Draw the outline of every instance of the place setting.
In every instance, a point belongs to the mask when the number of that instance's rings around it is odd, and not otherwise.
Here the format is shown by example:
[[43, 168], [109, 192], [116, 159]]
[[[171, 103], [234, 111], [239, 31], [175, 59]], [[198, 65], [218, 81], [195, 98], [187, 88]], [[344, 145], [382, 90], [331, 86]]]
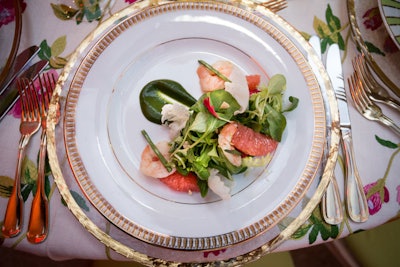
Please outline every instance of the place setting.
[[[55, 88], [56, 99], [64, 99], [63, 139], [56, 136], [59, 132], [49, 121], [49, 158], [55, 180], [59, 188], [66, 188], [64, 176], [72, 172], [79, 187], [99, 212], [120, 230], [119, 239], [105, 235], [92, 221], [83, 225], [98, 238], [116, 251], [136, 260], [143, 260], [143, 256], [159, 258], [173, 262], [187, 262], [194, 258], [206, 261], [225, 261], [247, 253], [259, 256], [278, 246], [287, 236], [276, 242], [277, 226], [302, 200], [310, 188], [314, 188], [321, 171], [328, 177], [334, 166], [328, 162], [324, 170], [320, 169], [326, 134], [326, 114], [320, 89], [331, 90], [329, 81], [318, 82], [307, 62], [311, 48], [294, 29], [290, 28], [277, 16], [265, 8], [260, 8], [261, 15], [252, 13], [250, 9], [222, 3], [176, 2], [165, 1], [153, 7], [138, 9], [132, 6], [120, 13], [123, 20], [117, 19], [104, 22], [102, 29], [94, 32], [80, 45], [79, 52], [65, 69], [58, 84], [70, 90], [62, 91], [60, 86]], [[168, 137], [168, 132], [160, 126], [146, 120], [140, 108], [139, 93], [146, 83], [159, 79], [178, 80], [196, 99], [201, 95], [196, 80], [196, 70], [199, 58], [211, 63], [221, 60], [230, 60], [248, 74], [261, 74], [262, 79], [268, 79], [276, 73], [284, 73], [290, 68], [291, 75], [286, 74], [288, 84], [285, 93], [299, 98], [298, 114], [294, 110], [287, 117], [287, 129], [282, 137], [282, 141], [267, 167], [256, 168], [238, 176], [229, 201], [223, 200], [212, 192], [203, 198], [197, 193], [173, 192], [158, 182], [142, 175], [139, 170], [141, 152], [147, 144], [140, 131], [144, 129], [157, 141]], [[72, 212], [78, 217], [88, 216], [75, 204], [67, 189], [60, 191]], [[131, 50], [126, 41], [141, 40], [143, 32], [158, 32], [146, 37], [147, 46]], [[324, 177], [305, 212], [310, 213], [324, 190]], [[333, 132], [328, 158], [336, 158], [337, 132]], [[331, 119], [337, 118], [334, 99], [328, 99]], [[70, 169], [63, 169], [58, 158], [65, 160], [63, 153], [67, 154]], [[295, 166], [283, 168], [275, 161], [298, 162]], [[300, 125], [309, 125], [310, 133], [295, 130]], [[93, 79], [104, 75], [108, 68], [114, 69], [105, 80]], [[298, 137], [304, 141], [295, 153], [288, 152], [295, 150]], [[302, 89], [291, 92], [292, 84], [301, 84]], [[248, 41], [244, 42], [232, 41], [241, 35]], [[275, 62], [271, 53], [278, 54], [281, 60]], [[193, 32], [191, 24], [195, 22], [198, 30]], [[289, 226], [286, 231], [296, 231], [295, 227]], [[288, 177], [283, 183], [276, 177]], [[262, 58], [269, 58], [268, 64], [263, 63]], [[249, 205], [259, 207], [251, 210]], [[255, 37], [262, 35], [263, 41]], [[130, 56], [121, 58], [117, 55], [126, 55]], [[265, 245], [269, 240], [271, 248]], [[65, 140], [64, 144], [55, 140]], [[300, 113], [309, 115], [299, 117]]]
[[[347, 34], [343, 44], [327, 34], [322, 21], [313, 21], [325, 31], [309, 34], [296, 28], [284, 18], [289, 4], [284, 0], [273, 0], [260, 3], [253, 1], [144, 1], [132, 1], [116, 13], [111, 13], [114, 1], [106, 1], [110, 13], [83, 17], [84, 11], [62, 5], [50, 4], [57, 17], [72, 28], [99, 21], [65, 58], [61, 56], [70, 39], [62, 36], [52, 44], [47, 39], [7, 58], [13, 58], [13, 65], [0, 97], [0, 114], [8, 123], [15, 111], [15, 103], [22, 103], [20, 130], [22, 137], [35, 136], [30, 150], [35, 150], [38, 143], [36, 191], [22, 201], [19, 172], [28, 170], [18, 162], [13, 188], [8, 197], [2, 224], [3, 242], [8, 246], [15, 240], [25, 247], [25, 240], [41, 249], [54, 243], [66, 216], [53, 217], [64, 209], [97, 242], [120, 257], [148, 266], [204, 266], [208, 265], [235, 266], [255, 261], [270, 253], [295, 248], [295, 242], [323, 242], [342, 237], [377, 224], [376, 213], [382, 210], [386, 218], [393, 217], [385, 204], [390, 200], [395, 203], [396, 191], [387, 187], [396, 154], [385, 151], [378, 162], [388, 163], [385, 174], [371, 172], [370, 158], [366, 159], [366, 142], [376, 142], [373, 147], [397, 149], [390, 139], [400, 134], [398, 123], [399, 95], [395, 61], [399, 52], [377, 40], [386, 35], [395, 46], [397, 41], [395, 1], [370, 1], [364, 6], [352, 0], [347, 1], [349, 24], [335, 25]], [[35, 104], [35, 127], [25, 132], [27, 108]], [[370, 25], [373, 14], [382, 16], [382, 25], [373, 30]], [[21, 138], [19, 160], [23, 161], [28, 140]], [[24, 105], [28, 91], [35, 92], [34, 100]], [[326, 20], [337, 19], [327, 4]], [[59, 74], [48, 76], [57, 66]], [[50, 199], [53, 192], [61, 201]], [[376, 134], [364, 132], [368, 127]], [[360, 50], [349, 50], [353, 44]], [[49, 197], [49, 182], [53, 184]]]

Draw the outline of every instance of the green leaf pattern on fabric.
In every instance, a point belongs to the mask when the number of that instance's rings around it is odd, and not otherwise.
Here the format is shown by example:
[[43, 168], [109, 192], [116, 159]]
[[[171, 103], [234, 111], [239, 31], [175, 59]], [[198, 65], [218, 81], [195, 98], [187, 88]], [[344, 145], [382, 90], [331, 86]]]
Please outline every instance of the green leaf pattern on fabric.
[[[72, 196], [78, 205], [79, 207], [88, 212], [89, 211], [89, 207], [86, 203], [86, 202], [85, 198], [80, 195], [80, 194], [73, 190], [70, 190], [70, 192]], [[64, 206], [68, 206], [67, 205], [64, 199], [62, 197], [61, 201]]]
[[100, 21], [103, 16], [102, 11], [100, 7], [100, 0], [91, 0], [87, 1], [79, 0], [73, 0], [75, 6], [68, 6], [62, 3], [58, 4], [52, 3], [50, 4], [54, 14], [56, 17], [62, 20], [70, 20], [74, 19], [78, 25], [83, 22], [84, 18], [89, 22]]
[[55, 69], [59, 69], [63, 68], [66, 64], [67, 63], [67, 59], [65, 58], [60, 56], [64, 51], [66, 47], [66, 43], [67, 43], [65, 34], [62, 36], [57, 38], [51, 45], [51, 47], [47, 42], [47, 40], [43, 40], [40, 45], [40, 50], [38, 54], [38, 55], [40, 59], [49, 61], [49, 64], [51, 68]]
[[[36, 192], [37, 188], [36, 183], [38, 174], [37, 169], [37, 165], [31, 160], [27, 156], [23, 160], [21, 174], [21, 192], [24, 202], [28, 199], [31, 193], [33, 197]], [[6, 176], [0, 176], [0, 197], [7, 198], [9, 197], [13, 189], [14, 183], [14, 179], [10, 177]], [[45, 192], [48, 197], [50, 196], [51, 186], [50, 178], [51, 172], [50, 166], [46, 158], [45, 173]], [[76, 191], [71, 192], [71, 193], [78, 204], [83, 210], [89, 211], [89, 208], [86, 204], [85, 198], [80, 195]]]
[[[329, 45], [337, 43], [341, 50], [345, 50], [346, 46], [344, 39], [342, 36], [342, 31], [347, 27], [342, 27], [340, 19], [334, 15], [329, 3], [325, 12], [325, 21], [315, 16], [313, 22], [313, 27], [316, 33], [319, 37], [321, 41], [321, 53], [325, 53]], [[301, 34], [308, 40], [312, 35], [303, 33]]]

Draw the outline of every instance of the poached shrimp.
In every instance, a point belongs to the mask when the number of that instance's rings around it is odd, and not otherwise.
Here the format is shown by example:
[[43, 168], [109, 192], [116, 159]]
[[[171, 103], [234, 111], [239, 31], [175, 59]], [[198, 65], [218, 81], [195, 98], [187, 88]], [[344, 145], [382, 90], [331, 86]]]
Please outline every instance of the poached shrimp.
[[235, 123], [228, 123], [223, 127], [218, 136], [218, 145], [222, 150], [225, 156], [228, 160], [231, 163], [235, 166], [240, 166], [242, 163], [242, 158], [240, 154], [229, 152], [235, 150], [235, 148], [232, 144], [232, 139], [238, 128], [238, 125]]
[[247, 108], [249, 100], [250, 94], [246, 76], [239, 68], [232, 63], [228, 61], [218, 61], [211, 65], [215, 69], [219, 72], [224, 76], [229, 79], [229, 81], [225, 81], [214, 73], [201, 64], [198, 68], [197, 72], [199, 79], [201, 88], [204, 93], [210, 92], [216, 90], [223, 89], [232, 94], [232, 95], [240, 105], [240, 109], [234, 114], [243, 113]]
[[[219, 77], [214, 73], [202, 65], [200, 65], [197, 70], [197, 74], [199, 78], [200, 82], [200, 85], [203, 92], [209, 92], [220, 89], [224, 89], [225, 87], [225, 81]], [[229, 77], [233, 69], [233, 64], [227, 61], [218, 61], [213, 64], [212, 63], [212, 67], [218, 71], [223, 75], [226, 77]]]
[[[155, 178], [162, 178], [166, 177], [175, 172], [175, 168], [170, 172], [167, 170], [149, 145], [147, 145], [143, 151], [141, 157], [140, 170], [144, 175], [149, 176]], [[156, 144], [156, 146], [163, 156], [168, 160], [170, 159], [170, 155], [169, 151], [170, 147], [167, 141], [163, 141]]]

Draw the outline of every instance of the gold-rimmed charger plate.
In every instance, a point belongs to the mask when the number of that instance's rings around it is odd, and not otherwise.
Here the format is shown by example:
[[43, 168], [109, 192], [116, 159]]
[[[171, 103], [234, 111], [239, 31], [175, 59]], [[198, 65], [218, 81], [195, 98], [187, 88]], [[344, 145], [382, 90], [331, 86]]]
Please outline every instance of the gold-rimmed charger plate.
[[[136, 236], [123, 227], [125, 225], [132, 226], [131, 222], [120, 225], [121, 219], [121, 214], [115, 211], [112, 206], [107, 206], [109, 202], [96, 192], [96, 187], [92, 184], [85, 170], [86, 162], [78, 161], [71, 155], [71, 151], [79, 155], [73, 146], [66, 145], [69, 155], [70, 162], [78, 182], [87, 196], [103, 215], [117, 226], [131, 235], [152, 245], [160, 246], [159, 250], [168, 249], [174, 249], [193, 250], [193, 239], [197, 245], [194, 250], [211, 250], [224, 248], [228, 246], [230, 248], [239, 243], [246, 243], [247, 240], [255, 241], [264, 234], [274, 225], [286, 216], [297, 204], [302, 198], [316, 175], [321, 159], [323, 148], [325, 144], [325, 111], [322, 96], [320, 91], [322, 87], [330, 87], [326, 84], [323, 85], [318, 83], [315, 77], [316, 73], [310, 67], [307, 62], [307, 58], [311, 50], [308, 45], [305, 48], [304, 40], [291, 28], [280, 19], [268, 11], [261, 8], [268, 16], [262, 17], [246, 10], [242, 8], [216, 2], [209, 3], [205, 2], [164, 2], [158, 5], [148, 8], [142, 3], [124, 10], [120, 15], [119, 19], [113, 21], [106, 27], [110, 27], [115, 30], [115, 22], [124, 22], [129, 21], [129, 16], [147, 18], [146, 14], [150, 17], [158, 12], [171, 12], [171, 10], [186, 11], [194, 11], [221, 12], [229, 17], [233, 14], [240, 14], [239, 20], [248, 15], [252, 18], [257, 18], [257, 22], [263, 22], [267, 23], [268, 27], [263, 29], [273, 29], [272, 33], [280, 35], [279, 40], [291, 58], [297, 65], [304, 80], [307, 81], [306, 92], [310, 93], [310, 102], [314, 104], [311, 115], [312, 119], [317, 121], [317, 126], [312, 126], [312, 148], [308, 150], [309, 154], [307, 166], [302, 167], [302, 174], [306, 173], [298, 179], [300, 185], [296, 183], [293, 190], [289, 195], [284, 197], [276, 209], [272, 211], [272, 217], [266, 212], [261, 219], [272, 220], [270, 224], [258, 221], [250, 225], [249, 229], [262, 226], [265, 229], [254, 234], [244, 231], [251, 234], [244, 239], [233, 243], [228, 243], [220, 237], [228, 233], [225, 232], [215, 236], [206, 236], [200, 237], [202, 241], [199, 242], [197, 237], [190, 237], [184, 240], [178, 235], [174, 236], [168, 235], [168, 242], [162, 243], [153, 242], [160, 239], [157, 232], [151, 232], [152, 240], [148, 240], [145, 232], [138, 228], [141, 235]], [[78, 105], [79, 94], [81, 94], [82, 87], [88, 75], [86, 73], [81, 79], [80, 75], [70, 75], [70, 73], [80, 73], [76, 71], [81, 67], [86, 71], [91, 69], [91, 64], [97, 61], [93, 59], [93, 54], [96, 60], [100, 53], [87, 46], [94, 42], [104, 48], [109, 45], [102, 45], [99, 39], [108, 41], [113, 40], [103, 36], [104, 29], [100, 29], [87, 38], [78, 49], [72, 62], [67, 66], [65, 71], [60, 77], [60, 82], [56, 89], [56, 96], [61, 93], [62, 86], [67, 85], [68, 90], [68, 99], [66, 105], [66, 113], [75, 114], [74, 110]], [[145, 255], [138, 253], [106, 235], [91, 222], [78, 210], [66, 189], [63, 180], [63, 173], [58, 162], [54, 132], [51, 131], [51, 123], [49, 120], [49, 150], [50, 160], [57, 185], [70, 207], [81, 222], [97, 237], [118, 252], [126, 256], [134, 258], [139, 261], [148, 259]], [[75, 125], [76, 120], [74, 114], [71, 118], [64, 114], [64, 124], [65, 140], [67, 144], [76, 137], [76, 132], [72, 131], [70, 127]], [[316, 205], [324, 189], [326, 178], [320, 183], [321, 187], [316, 191], [321, 192], [313, 197], [310, 205]], [[180, 251], [178, 257], [171, 260], [178, 261], [188, 255], [200, 253], [196, 251]], [[239, 250], [239, 254], [245, 253], [252, 249], [259, 247], [261, 244], [256, 242], [252, 243], [257, 247], [252, 247], [248, 241], [243, 250]], [[337, 147], [337, 132], [332, 135], [334, 139], [330, 146]], [[324, 177], [332, 171], [332, 163], [328, 163]], [[107, 29], [107, 33], [118, 33], [117, 37], [121, 32], [118, 28], [114, 31]], [[222, 240], [221, 244], [215, 243], [207, 243], [208, 240]], [[336, 153], [334, 148], [330, 157], [335, 162]], [[178, 241], [184, 241], [176, 248], [176, 241], [171, 244], [170, 240]], [[231, 257], [239, 255], [236, 249], [236, 255], [228, 254], [223, 255], [223, 257]], [[70, 90], [74, 87], [74, 83], [80, 87], [78, 91]], [[334, 108], [333, 121], [337, 120], [337, 115]], [[290, 226], [285, 233], [287, 234], [293, 230]], [[75, 64], [82, 61], [87, 64]], [[278, 33], [274, 31], [280, 26]], [[310, 208], [306, 208], [306, 212], [310, 212]], [[286, 32], [281, 37], [281, 31]], [[327, 76], [321, 75], [327, 81]], [[286, 34], [290, 34], [290, 38], [287, 38]], [[332, 98], [332, 93], [327, 96]], [[295, 221], [294, 225], [300, 223]], [[299, 47], [296, 46], [292, 43], [296, 43]], [[143, 8], [138, 11], [138, 7]], [[101, 206], [96, 206], [99, 202]], [[118, 219], [113, 221], [113, 217]], [[282, 242], [282, 238], [277, 242]], [[84, 175], [80, 177], [79, 173]], [[299, 218], [304, 219], [301, 215]], [[87, 188], [84, 187], [88, 184]]]

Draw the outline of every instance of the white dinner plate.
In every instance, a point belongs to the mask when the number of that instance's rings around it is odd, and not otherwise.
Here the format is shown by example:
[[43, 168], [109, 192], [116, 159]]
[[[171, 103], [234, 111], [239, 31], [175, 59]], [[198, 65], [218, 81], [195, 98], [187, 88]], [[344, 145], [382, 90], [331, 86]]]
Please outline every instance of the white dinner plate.
[[[297, 46], [290, 36], [275, 23], [242, 9], [218, 3], [178, 3], [170, 2], [133, 12], [117, 22], [80, 51], [82, 57], [74, 63], [68, 90], [64, 116], [64, 140], [71, 168], [78, 183], [89, 200], [106, 218], [126, 233], [151, 244], [167, 248], [185, 250], [205, 250], [222, 248], [234, 245], [264, 233], [281, 221], [300, 201], [316, 176], [321, 160], [325, 143], [326, 125], [326, 115], [319, 85], [301, 47]], [[144, 84], [156, 79], [171, 79], [180, 83], [196, 98], [201, 94], [196, 72], [198, 58], [211, 63], [220, 59], [226, 59], [236, 64], [247, 74], [261, 74], [265, 82], [274, 74], [281, 73], [287, 78], [287, 89], [284, 96], [286, 105], [289, 95], [300, 99], [298, 109], [286, 114], [287, 127], [270, 164], [265, 168], [253, 169], [235, 177], [236, 184], [231, 199], [222, 201], [210, 192], [204, 199], [198, 193], [188, 194], [171, 191], [157, 180], [143, 176], [138, 169], [142, 151], [147, 144], [140, 131], [145, 129], [155, 142], [168, 139], [168, 132], [161, 126], [147, 121], [140, 110], [139, 94]]]

